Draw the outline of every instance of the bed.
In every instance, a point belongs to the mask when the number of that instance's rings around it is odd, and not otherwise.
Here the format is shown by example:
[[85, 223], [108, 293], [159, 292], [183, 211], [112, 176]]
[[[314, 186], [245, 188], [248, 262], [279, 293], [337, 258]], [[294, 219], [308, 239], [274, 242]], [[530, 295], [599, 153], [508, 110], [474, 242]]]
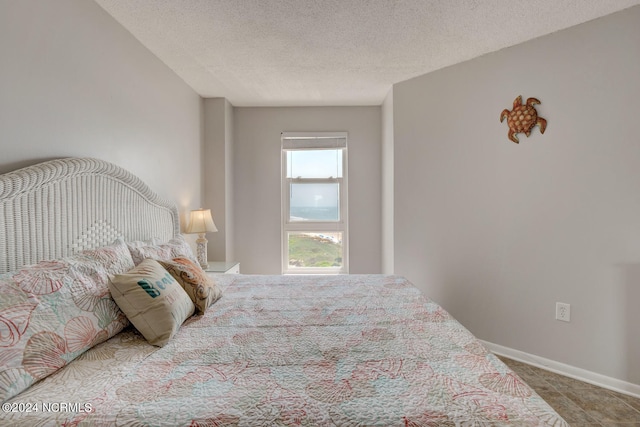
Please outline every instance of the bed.
[[81, 425], [104, 426], [412, 426], [503, 425], [566, 426], [566, 422], [528, 386], [439, 305], [421, 294], [415, 286], [401, 276], [373, 275], [305, 276], [209, 275], [220, 293], [203, 314], [190, 315], [161, 346], [152, 345], [131, 323], [115, 301], [109, 280], [154, 258], [191, 257], [179, 233], [179, 215], [172, 203], [162, 200], [136, 177], [116, 166], [99, 160], [71, 158], [46, 162], [0, 176], [0, 396], [3, 400], [0, 425], [25, 426]]

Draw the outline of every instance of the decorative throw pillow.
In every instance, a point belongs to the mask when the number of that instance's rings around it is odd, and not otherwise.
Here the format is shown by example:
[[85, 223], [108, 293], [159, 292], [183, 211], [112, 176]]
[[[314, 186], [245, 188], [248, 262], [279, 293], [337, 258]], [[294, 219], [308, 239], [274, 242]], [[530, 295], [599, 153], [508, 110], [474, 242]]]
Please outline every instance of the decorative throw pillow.
[[117, 243], [111, 246], [83, 252], [67, 258], [53, 261], [43, 261], [0, 276], [0, 400], [4, 401], [26, 389], [34, 383], [59, 369], [90, 348], [116, 334], [129, 323], [110, 296], [107, 284], [109, 275], [125, 272], [134, 266], [125, 243]]
[[143, 242], [128, 242], [127, 245], [129, 248], [133, 261], [137, 265], [145, 259], [150, 258], [157, 260], [169, 261], [173, 258], [178, 257], [182, 257], [190, 259], [195, 262], [196, 260], [190, 245], [186, 241], [182, 235], [179, 235], [165, 243], [157, 243], [154, 239], [151, 243]]
[[207, 308], [217, 301], [222, 295], [222, 291], [216, 284], [204, 271], [198, 264], [191, 260], [186, 258], [179, 257], [169, 261], [158, 261], [180, 284], [189, 296], [196, 308], [196, 312], [203, 315]]
[[162, 347], [175, 335], [184, 321], [194, 313], [194, 304], [186, 293], [171, 275], [156, 261], [152, 259], [145, 259], [137, 266], [128, 272], [113, 276], [109, 282], [109, 288], [114, 299], [130, 321], [145, 338], [151, 344]]

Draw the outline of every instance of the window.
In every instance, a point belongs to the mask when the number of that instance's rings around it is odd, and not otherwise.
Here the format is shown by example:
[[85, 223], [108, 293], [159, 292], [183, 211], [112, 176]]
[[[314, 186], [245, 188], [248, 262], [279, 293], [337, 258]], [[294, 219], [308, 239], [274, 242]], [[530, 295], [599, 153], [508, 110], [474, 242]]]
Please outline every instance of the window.
[[346, 132], [318, 133], [293, 133], [287, 132], [282, 134], [282, 245], [283, 273], [348, 273], [347, 156], [347, 136]]

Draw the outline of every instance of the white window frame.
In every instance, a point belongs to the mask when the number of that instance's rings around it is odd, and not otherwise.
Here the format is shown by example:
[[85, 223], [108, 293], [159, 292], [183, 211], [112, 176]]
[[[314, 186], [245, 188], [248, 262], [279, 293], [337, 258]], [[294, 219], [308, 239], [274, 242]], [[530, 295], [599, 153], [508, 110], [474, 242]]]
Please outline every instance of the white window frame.
[[[282, 223], [282, 274], [348, 274], [349, 270], [348, 217], [348, 189], [347, 132], [283, 132], [281, 153], [282, 175], [281, 179], [282, 187], [282, 209], [281, 213]], [[289, 263], [289, 241], [288, 236], [290, 232], [342, 232], [342, 267], [300, 267], [290, 268]], [[292, 183], [339, 183], [339, 221], [290, 221], [290, 191]], [[342, 150], [342, 177], [312, 178], [287, 178], [287, 152], [295, 150], [316, 150]]]

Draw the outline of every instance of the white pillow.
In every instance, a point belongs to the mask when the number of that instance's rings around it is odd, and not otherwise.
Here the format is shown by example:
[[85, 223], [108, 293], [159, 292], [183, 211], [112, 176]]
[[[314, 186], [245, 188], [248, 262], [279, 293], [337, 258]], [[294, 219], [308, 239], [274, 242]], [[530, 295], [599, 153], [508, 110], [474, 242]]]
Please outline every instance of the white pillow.
[[150, 258], [157, 260], [170, 261], [174, 258], [179, 257], [184, 257], [197, 262], [190, 245], [186, 241], [182, 235], [179, 235], [165, 243], [158, 243], [155, 239], [151, 242], [126, 242], [134, 262], [137, 266], [143, 259]]

